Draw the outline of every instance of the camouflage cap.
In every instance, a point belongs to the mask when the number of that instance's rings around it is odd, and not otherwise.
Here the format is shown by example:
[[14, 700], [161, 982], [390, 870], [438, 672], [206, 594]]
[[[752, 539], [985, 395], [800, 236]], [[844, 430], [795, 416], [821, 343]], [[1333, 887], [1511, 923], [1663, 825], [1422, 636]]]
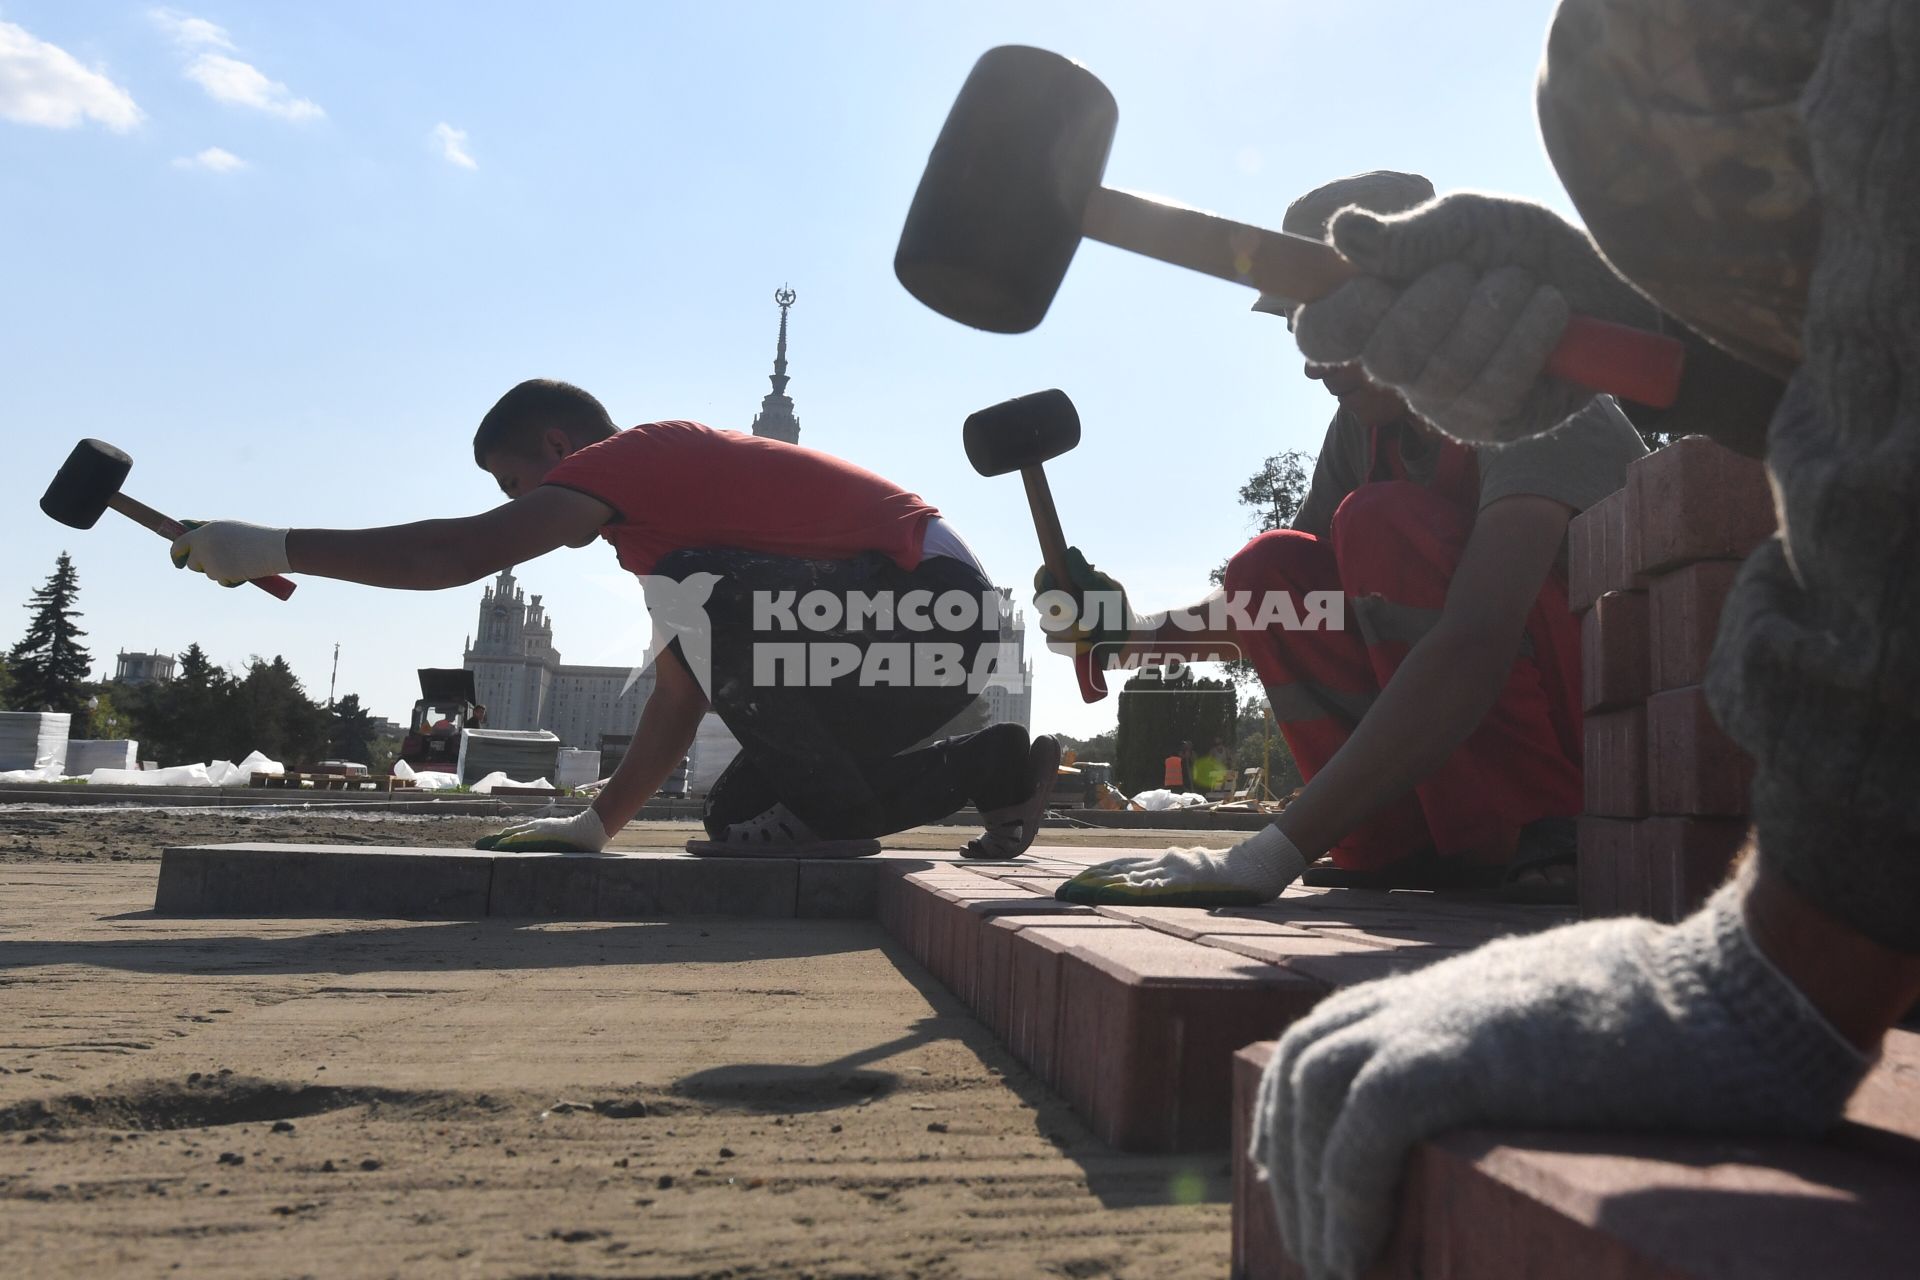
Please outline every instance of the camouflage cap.
[[[1313, 189], [1292, 201], [1282, 221], [1282, 231], [1324, 241], [1333, 216], [1343, 208], [1355, 205], [1380, 214], [1399, 213], [1429, 201], [1436, 195], [1432, 182], [1422, 175], [1388, 170], [1374, 170], [1337, 179]], [[1298, 306], [1300, 301], [1277, 294], [1262, 294], [1252, 307], [1256, 311], [1287, 316]]]
[[1564, 0], [1556, 14], [1536, 95], [1543, 140], [1568, 194], [1610, 264], [1666, 310], [1737, 356], [1784, 378], [1799, 363], [1806, 299], [1820, 227], [1815, 185], [1800, 102], [1822, 48], [1831, 0]]

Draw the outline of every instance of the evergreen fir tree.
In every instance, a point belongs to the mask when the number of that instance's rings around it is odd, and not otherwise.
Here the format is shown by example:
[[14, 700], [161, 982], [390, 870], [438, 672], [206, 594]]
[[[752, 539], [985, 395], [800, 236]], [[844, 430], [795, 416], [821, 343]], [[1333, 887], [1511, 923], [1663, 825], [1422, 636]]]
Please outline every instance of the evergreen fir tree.
[[86, 634], [74, 624], [80, 614], [74, 607], [77, 596], [77, 574], [67, 553], [60, 553], [53, 573], [25, 606], [34, 614], [24, 638], [9, 651], [7, 662], [11, 685], [9, 704], [17, 710], [67, 712], [75, 715], [82, 732], [86, 716], [86, 685], [92, 664], [90, 653], [78, 642]]

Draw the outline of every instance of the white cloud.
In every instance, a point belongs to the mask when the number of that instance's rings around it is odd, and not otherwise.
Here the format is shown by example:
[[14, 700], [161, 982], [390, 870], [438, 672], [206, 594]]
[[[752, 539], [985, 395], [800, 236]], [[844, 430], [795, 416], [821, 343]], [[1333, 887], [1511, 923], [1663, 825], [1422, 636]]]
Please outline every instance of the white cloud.
[[478, 167], [476, 162], [466, 148], [468, 132], [455, 128], [444, 121], [436, 125], [430, 137], [440, 146], [444, 158], [453, 165], [472, 170]]
[[232, 172], [247, 168], [246, 161], [220, 147], [209, 147], [192, 156], [176, 158], [173, 162], [174, 167], [184, 169], [196, 169], [219, 173]]
[[160, 8], [149, 11], [151, 20], [183, 47], [190, 49], [214, 48], [232, 50], [234, 46], [227, 32], [217, 24], [167, 8]]
[[210, 21], [168, 8], [150, 9], [148, 17], [184, 51], [193, 55], [184, 74], [219, 102], [249, 107], [295, 121], [321, 118], [325, 114], [322, 108], [311, 100], [295, 97], [286, 85], [270, 79], [252, 64], [228, 55], [238, 51], [227, 30]]
[[88, 69], [61, 48], [38, 39], [19, 26], [0, 21], [0, 119], [52, 128], [72, 128], [90, 119], [120, 133], [136, 126], [144, 116], [128, 92], [99, 71]]
[[324, 110], [311, 100], [294, 97], [286, 85], [271, 80], [251, 64], [217, 53], [200, 53], [188, 67], [185, 74], [217, 101], [250, 107], [294, 121], [324, 117]]

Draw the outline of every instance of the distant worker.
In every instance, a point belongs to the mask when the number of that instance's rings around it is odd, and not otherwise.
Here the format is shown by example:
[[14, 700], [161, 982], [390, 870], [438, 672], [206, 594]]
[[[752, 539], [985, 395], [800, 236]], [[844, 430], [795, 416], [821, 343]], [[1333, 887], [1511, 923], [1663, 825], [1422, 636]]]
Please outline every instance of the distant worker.
[[[647, 589], [649, 609], [674, 638], [655, 658], [655, 682], [629, 749], [590, 807], [571, 817], [532, 820], [482, 840], [479, 847], [527, 851], [598, 852], [681, 763], [709, 706], [742, 744], [739, 754], [708, 793], [700, 851], [856, 856], [879, 851], [877, 837], [941, 818], [971, 802], [987, 827], [963, 852], [975, 858], [1016, 858], [1035, 838], [1058, 761], [1057, 741], [1008, 723], [918, 746], [973, 705], [996, 671], [999, 594], [957, 532], [921, 497], [841, 459], [790, 443], [673, 420], [617, 430], [596, 398], [568, 383], [534, 379], [509, 390], [479, 423], [473, 456], [510, 501], [480, 515], [370, 530], [276, 529], [223, 520], [199, 526], [173, 543], [176, 562], [230, 584], [289, 570], [392, 588], [431, 590], [466, 584], [554, 549], [604, 538]], [[883, 598], [895, 605], [879, 618], [858, 612]]]
[[1181, 754], [1177, 751], [1164, 759], [1163, 766], [1163, 787], [1168, 790], [1178, 791], [1185, 789], [1186, 779], [1185, 763]]
[[1223, 740], [1216, 739], [1206, 754], [1194, 760], [1192, 774], [1195, 788], [1205, 794], [1224, 789], [1232, 779], [1231, 752]]
[[[1262, 534], [1230, 559], [1221, 592], [1165, 619], [1092, 619], [1102, 630], [1076, 637], [1103, 659], [1114, 652], [1244, 656], [1253, 663], [1307, 786], [1275, 824], [1231, 850], [1180, 849], [1090, 867], [1060, 889], [1059, 897], [1079, 902], [1231, 905], [1271, 899], [1325, 852], [1334, 866], [1316, 870], [1316, 883], [1417, 887], [1511, 885], [1514, 895], [1571, 899], [1574, 823], [1583, 803], [1579, 633], [1566, 604], [1565, 537], [1570, 518], [1624, 485], [1627, 464], [1648, 452], [1638, 431], [1609, 397], [1591, 398], [1555, 431], [1496, 450], [1449, 440], [1411, 413], [1401, 396], [1370, 381], [1357, 362], [1305, 368], [1339, 403], [1293, 529]], [[1430, 199], [1433, 185], [1418, 175], [1376, 171], [1327, 184], [1294, 201], [1282, 223], [1289, 232], [1323, 239], [1332, 215], [1349, 205], [1391, 214]], [[1075, 551], [1075, 592], [1120, 592]], [[1264, 296], [1256, 308], [1290, 315], [1293, 300]]]

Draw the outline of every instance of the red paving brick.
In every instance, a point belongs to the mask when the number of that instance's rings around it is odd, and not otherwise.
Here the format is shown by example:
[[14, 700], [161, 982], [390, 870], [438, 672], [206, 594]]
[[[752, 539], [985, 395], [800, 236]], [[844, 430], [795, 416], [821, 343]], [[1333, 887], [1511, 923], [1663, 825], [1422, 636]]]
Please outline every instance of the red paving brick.
[[1700, 685], [1657, 693], [1648, 700], [1646, 712], [1648, 808], [1654, 814], [1684, 816], [1742, 816], [1748, 811], [1748, 793], [1753, 774], [1752, 761], [1729, 739], [1713, 718]]
[[1123, 1150], [1212, 1150], [1227, 1141], [1231, 1055], [1242, 1045], [1276, 1033], [1334, 987], [1416, 967], [1505, 933], [1557, 924], [1565, 912], [1450, 899], [1437, 894], [1296, 887], [1270, 905], [1214, 911], [1162, 908], [1082, 908], [1056, 902], [1016, 865], [978, 871], [946, 864], [887, 876], [877, 896], [884, 925], [1042, 1080], [1062, 1093], [1095, 1133]]
[[1624, 903], [1635, 895], [1634, 883], [1639, 874], [1636, 868], [1634, 843], [1640, 821], [1583, 816], [1578, 820], [1577, 875], [1577, 895], [1581, 915], [1589, 918], [1631, 914], [1634, 908]]
[[1292, 972], [1199, 944], [1140, 929], [1082, 931], [1061, 956], [1059, 1037], [1053, 1072], [1056, 1088], [1101, 1140], [1124, 1151], [1172, 1152], [1217, 1149], [1228, 1139], [1231, 1113], [1231, 1056], [1245, 1042], [1281, 1031], [1326, 995], [1327, 987]]
[[1630, 707], [1646, 699], [1650, 685], [1648, 595], [1644, 592], [1609, 592], [1598, 599], [1582, 620], [1582, 707], [1589, 713]]
[[1627, 518], [1627, 493], [1624, 487], [1573, 518], [1569, 528], [1569, 607], [1576, 613], [1587, 611], [1604, 593], [1633, 590], [1643, 585], [1637, 578], [1633, 565], [1637, 557], [1634, 531]]
[[[1881, 1062], [1856, 1094], [1845, 1126], [1824, 1141], [1618, 1133], [1455, 1132], [1420, 1145], [1408, 1161], [1394, 1241], [1368, 1280], [1461, 1280], [1484, 1276], [1604, 1277], [1610, 1280], [1800, 1280], [1815, 1277], [1907, 1277], [1914, 1274], [1913, 1222], [1920, 1217], [1920, 1035], [1899, 1030], [1890, 1036]], [[1253, 1045], [1236, 1055], [1232, 1273], [1236, 1280], [1292, 1280], [1297, 1274], [1280, 1243], [1268, 1196], [1245, 1158], [1252, 1101], [1272, 1045]]]
[[1649, 590], [1649, 663], [1650, 691], [1657, 692], [1698, 684], [1704, 680], [1722, 609], [1740, 567], [1741, 561], [1711, 560], [1685, 565], [1657, 576]]
[[1734, 453], [1705, 437], [1691, 435], [1635, 462], [1629, 467], [1624, 517], [1637, 532], [1636, 557], [1628, 567], [1637, 574], [1654, 574], [1697, 561], [1717, 559], [1742, 559], [1775, 531], [1776, 519], [1763, 464]]
[[1633, 819], [1648, 813], [1648, 783], [1647, 712], [1640, 706], [1586, 716], [1583, 723], [1585, 812], [1598, 816]]
[[1724, 880], [1749, 831], [1745, 819], [1654, 817], [1641, 822], [1635, 837], [1649, 881], [1648, 900], [1645, 913], [1656, 919], [1671, 922], [1693, 913]]

